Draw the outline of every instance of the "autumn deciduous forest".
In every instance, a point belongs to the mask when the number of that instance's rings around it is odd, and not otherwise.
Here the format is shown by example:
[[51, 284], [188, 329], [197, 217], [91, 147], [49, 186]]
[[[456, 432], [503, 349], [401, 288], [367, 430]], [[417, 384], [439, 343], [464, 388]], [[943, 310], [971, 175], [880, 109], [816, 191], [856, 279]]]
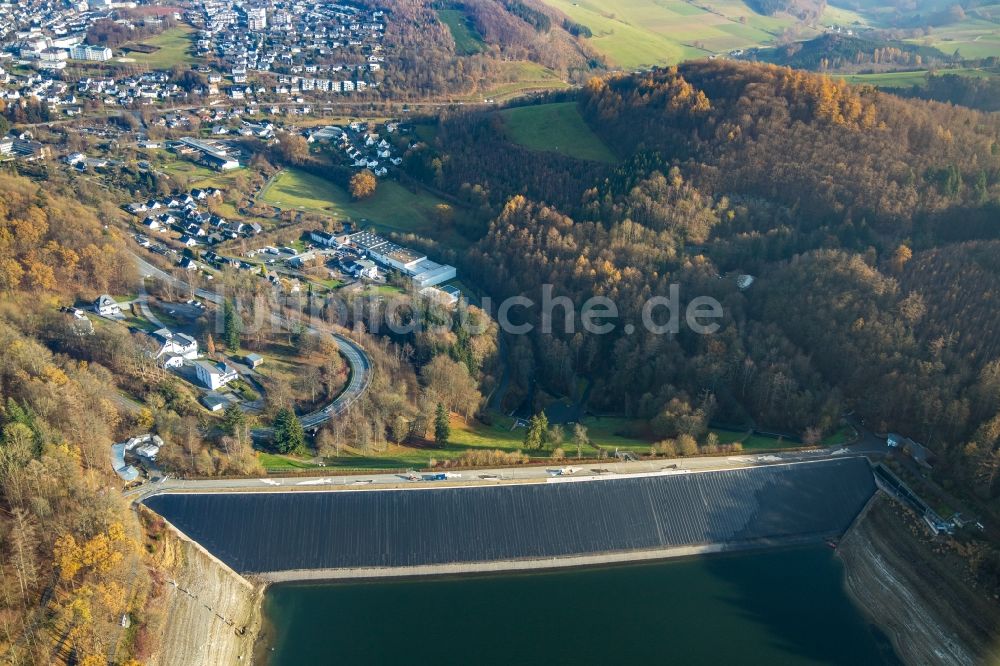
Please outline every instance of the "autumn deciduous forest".
[[[845, 412], [854, 411], [875, 432], [899, 432], [926, 445], [938, 456], [933, 478], [995, 523], [1000, 516], [1000, 116], [926, 100], [904, 98], [773, 65], [715, 60], [589, 80], [581, 88], [530, 98], [521, 104], [565, 103], [616, 159], [594, 162], [515, 142], [496, 107], [442, 111], [406, 140], [401, 184], [418, 184], [442, 197], [435, 217], [448, 236], [393, 238], [457, 266], [466, 295], [542, 299], [545, 284], [579, 307], [594, 295], [614, 300], [620, 325], [604, 336], [559, 326], [541, 333], [540, 308], [522, 311], [535, 332], [505, 338], [488, 314], [463, 299], [454, 307], [480, 329], [471, 334], [431, 305], [401, 305], [392, 296], [369, 300], [350, 315], [374, 367], [370, 390], [315, 435], [315, 452], [321, 456], [368, 455], [407, 443], [429, 444], [441, 411], [473, 419], [498, 385], [505, 411], [521, 408], [537, 414], [550, 398], [579, 400], [591, 414], [621, 416], [660, 454], [692, 454], [713, 443], [709, 425], [764, 429], [812, 443], [839, 430]], [[104, 664], [117, 644], [141, 661], [154, 641], [141, 621], [122, 639], [121, 615], [142, 611], [164, 581], [150, 558], [155, 537], [126, 505], [108, 460], [111, 443], [152, 429], [169, 440], [157, 462], [172, 472], [204, 475], [265, 473], [250, 443], [249, 422], [234, 412], [215, 420], [156, 362], [147, 337], [101, 321], [83, 336], [60, 306], [85, 303], [102, 293], [129, 295], [137, 284], [120, 223], [124, 191], [110, 198], [94, 179], [77, 175], [41, 183], [4, 173], [0, 188], [0, 656], [13, 663]], [[468, 91], [496, 81], [506, 60], [531, 59], [572, 78], [587, 69], [590, 55], [567, 41], [563, 16], [531, 0], [466, 0], [461, 7], [484, 40], [484, 52], [458, 57], [453, 38], [425, 1], [399, 0], [387, 36], [399, 57], [383, 81], [382, 94], [408, 99], [443, 92]], [[716, 334], [656, 334], [641, 325], [643, 305], [677, 287], [682, 307], [699, 295], [716, 298], [725, 311]], [[348, 378], [343, 361], [318, 335], [288, 333], [286, 343], [334, 359], [298, 373], [295, 390], [311, 391], [309, 405], [332, 396]], [[218, 279], [255, 316], [271, 308], [269, 285], [255, 274], [222, 271]], [[1000, 593], [1000, 553], [989, 545], [968, 557], [979, 581]], [[264, 155], [327, 173], [310, 162], [308, 144], [284, 140]], [[263, 409], [287, 408], [293, 385], [274, 379]], [[367, 174], [350, 188], [356, 198], [381, 195], [383, 187]], [[473, 452], [461, 461], [523, 462], [523, 455]], [[265, 341], [237, 327], [233, 346], [259, 350]], [[411, 333], [387, 333], [389, 325], [417, 322], [431, 326]], [[810, 12], [822, 3], [762, 3]], [[199, 343], [219, 345], [202, 322]], [[143, 401], [122, 406], [118, 389]], [[35, 163], [39, 181], [46, 177], [46, 163]], [[986, 84], [964, 92], [979, 98]]]
[[118, 621], [146, 573], [140, 558], [141, 531], [125, 500], [109, 483], [109, 447], [123, 421], [108, 389], [117, 382], [109, 369], [55, 353], [39, 339], [69, 335], [55, 306], [74, 294], [93, 295], [103, 289], [122, 291], [131, 270], [116, 232], [105, 230], [96, 215], [75, 200], [42, 190], [35, 182], [4, 175], [0, 179], [0, 288], [4, 296], [0, 309], [0, 479], [0, 654], [10, 663], [51, 663], [54, 654], [68, 663], [103, 664], [120, 634]]
[[[707, 423], [750, 424], [792, 434], [834, 430], [843, 412], [854, 409], [878, 431], [900, 431], [931, 447], [941, 459], [935, 474], [946, 484], [993, 506], [1000, 489], [1000, 353], [995, 303], [1000, 275], [1000, 118], [964, 108], [898, 97], [778, 66], [705, 60], [643, 73], [591, 80], [580, 92], [549, 100], [575, 99], [588, 125], [620, 159], [612, 165], [587, 162], [513, 145], [495, 113], [479, 111], [443, 120], [433, 144], [417, 146], [407, 157], [411, 172], [433, 186], [455, 192], [471, 207], [492, 218], [488, 231], [464, 256], [463, 269], [504, 296], [524, 293], [538, 301], [545, 282], [580, 304], [594, 294], [614, 298], [624, 321], [637, 322], [643, 301], [679, 283], [683, 299], [710, 294], [725, 306], [725, 323], [716, 335], [657, 336], [638, 328], [634, 335], [540, 334], [512, 340], [517, 400], [538, 392], [535, 382], [553, 395], [573, 395], [580, 381], [590, 382], [589, 408], [639, 418], [653, 437], [703, 436]], [[738, 273], [758, 278], [745, 292], [735, 285]]]

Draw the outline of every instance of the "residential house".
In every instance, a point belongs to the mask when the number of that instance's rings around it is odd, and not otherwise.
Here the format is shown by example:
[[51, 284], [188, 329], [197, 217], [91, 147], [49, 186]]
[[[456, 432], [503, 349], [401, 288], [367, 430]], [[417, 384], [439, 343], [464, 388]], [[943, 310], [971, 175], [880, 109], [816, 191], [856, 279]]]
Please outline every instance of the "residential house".
[[341, 245], [334, 234], [327, 232], [318, 230], [310, 231], [310, 239], [314, 242], [322, 246], [335, 248]]
[[197, 341], [192, 337], [183, 333], [174, 333], [165, 328], [160, 328], [151, 335], [159, 342], [161, 346], [160, 350], [157, 354], [157, 358], [168, 356], [173, 356], [191, 360], [197, 358], [199, 352]]
[[100, 315], [106, 317], [122, 317], [122, 312], [120, 306], [110, 295], [105, 294], [98, 297], [93, 304], [94, 310]]
[[195, 361], [196, 375], [203, 384], [212, 390], [216, 390], [237, 379], [239, 376], [236, 370], [224, 362], [214, 362], [205, 360]]
[[364, 259], [360, 259], [355, 261], [351, 262], [344, 266], [345, 272], [356, 278], [363, 278], [377, 280], [381, 278], [377, 265], [372, 261]]

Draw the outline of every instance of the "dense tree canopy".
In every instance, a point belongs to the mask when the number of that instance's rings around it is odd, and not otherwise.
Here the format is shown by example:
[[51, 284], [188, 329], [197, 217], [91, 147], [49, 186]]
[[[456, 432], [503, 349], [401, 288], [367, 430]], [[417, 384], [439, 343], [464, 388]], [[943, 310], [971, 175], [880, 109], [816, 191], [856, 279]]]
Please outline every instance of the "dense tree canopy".
[[[833, 430], [846, 407], [859, 411], [879, 427], [904, 431], [943, 454], [942, 470], [994, 496], [999, 456], [991, 424], [998, 410], [994, 367], [1000, 358], [992, 319], [1000, 272], [994, 239], [1000, 238], [1000, 119], [970, 110], [902, 98], [773, 65], [704, 61], [632, 75], [594, 79], [578, 95], [579, 108], [590, 127], [620, 157], [617, 165], [601, 165], [513, 146], [493, 112], [475, 112], [443, 120], [434, 142], [409, 152], [409, 172], [435, 186], [458, 191], [465, 203], [494, 216], [486, 235], [461, 258], [464, 272], [500, 297], [524, 294], [539, 302], [546, 283], [579, 306], [594, 294], [614, 299], [622, 322], [636, 322], [645, 300], [679, 284], [682, 301], [706, 294], [720, 300], [726, 314], [716, 335], [653, 335], [642, 329], [598, 335], [559, 331], [510, 338], [511, 404], [537, 394], [538, 385], [554, 395], [573, 395], [581, 380], [591, 384], [590, 407], [640, 417], [653, 437], [702, 436], [707, 421], [758, 425], [803, 437]], [[745, 292], [736, 284], [739, 273], [758, 277]], [[537, 310], [523, 316], [538, 326]]]

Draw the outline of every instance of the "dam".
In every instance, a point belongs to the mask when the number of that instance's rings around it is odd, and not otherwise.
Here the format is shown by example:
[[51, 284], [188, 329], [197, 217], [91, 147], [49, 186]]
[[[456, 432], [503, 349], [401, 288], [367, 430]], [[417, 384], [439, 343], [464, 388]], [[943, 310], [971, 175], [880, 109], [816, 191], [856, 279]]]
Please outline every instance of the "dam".
[[148, 497], [143, 503], [232, 569], [272, 580], [343, 578], [534, 568], [643, 559], [777, 545], [815, 543], [841, 536], [876, 490], [873, 474], [865, 458], [847, 458], [693, 473], [664, 473], [530, 484], [323, 491], [209, 493], [166, 493]]

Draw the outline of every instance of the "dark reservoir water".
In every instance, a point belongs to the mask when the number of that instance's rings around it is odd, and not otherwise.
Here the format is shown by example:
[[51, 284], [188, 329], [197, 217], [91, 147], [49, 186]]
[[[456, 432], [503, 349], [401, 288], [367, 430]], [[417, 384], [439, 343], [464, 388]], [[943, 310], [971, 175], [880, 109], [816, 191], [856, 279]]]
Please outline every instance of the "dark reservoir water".
[[854, 666], [897, 663], [886, 640], [867, 624], [845, 594], [841, 565], [826, 546], [689, 559], [622, 567], [480, 577], [314, 585], [289, 584], [273, 586], [266, 597], [265, 663], [274, 666], [312, 664], [589, 664], [762, 665], [837, 664]]

